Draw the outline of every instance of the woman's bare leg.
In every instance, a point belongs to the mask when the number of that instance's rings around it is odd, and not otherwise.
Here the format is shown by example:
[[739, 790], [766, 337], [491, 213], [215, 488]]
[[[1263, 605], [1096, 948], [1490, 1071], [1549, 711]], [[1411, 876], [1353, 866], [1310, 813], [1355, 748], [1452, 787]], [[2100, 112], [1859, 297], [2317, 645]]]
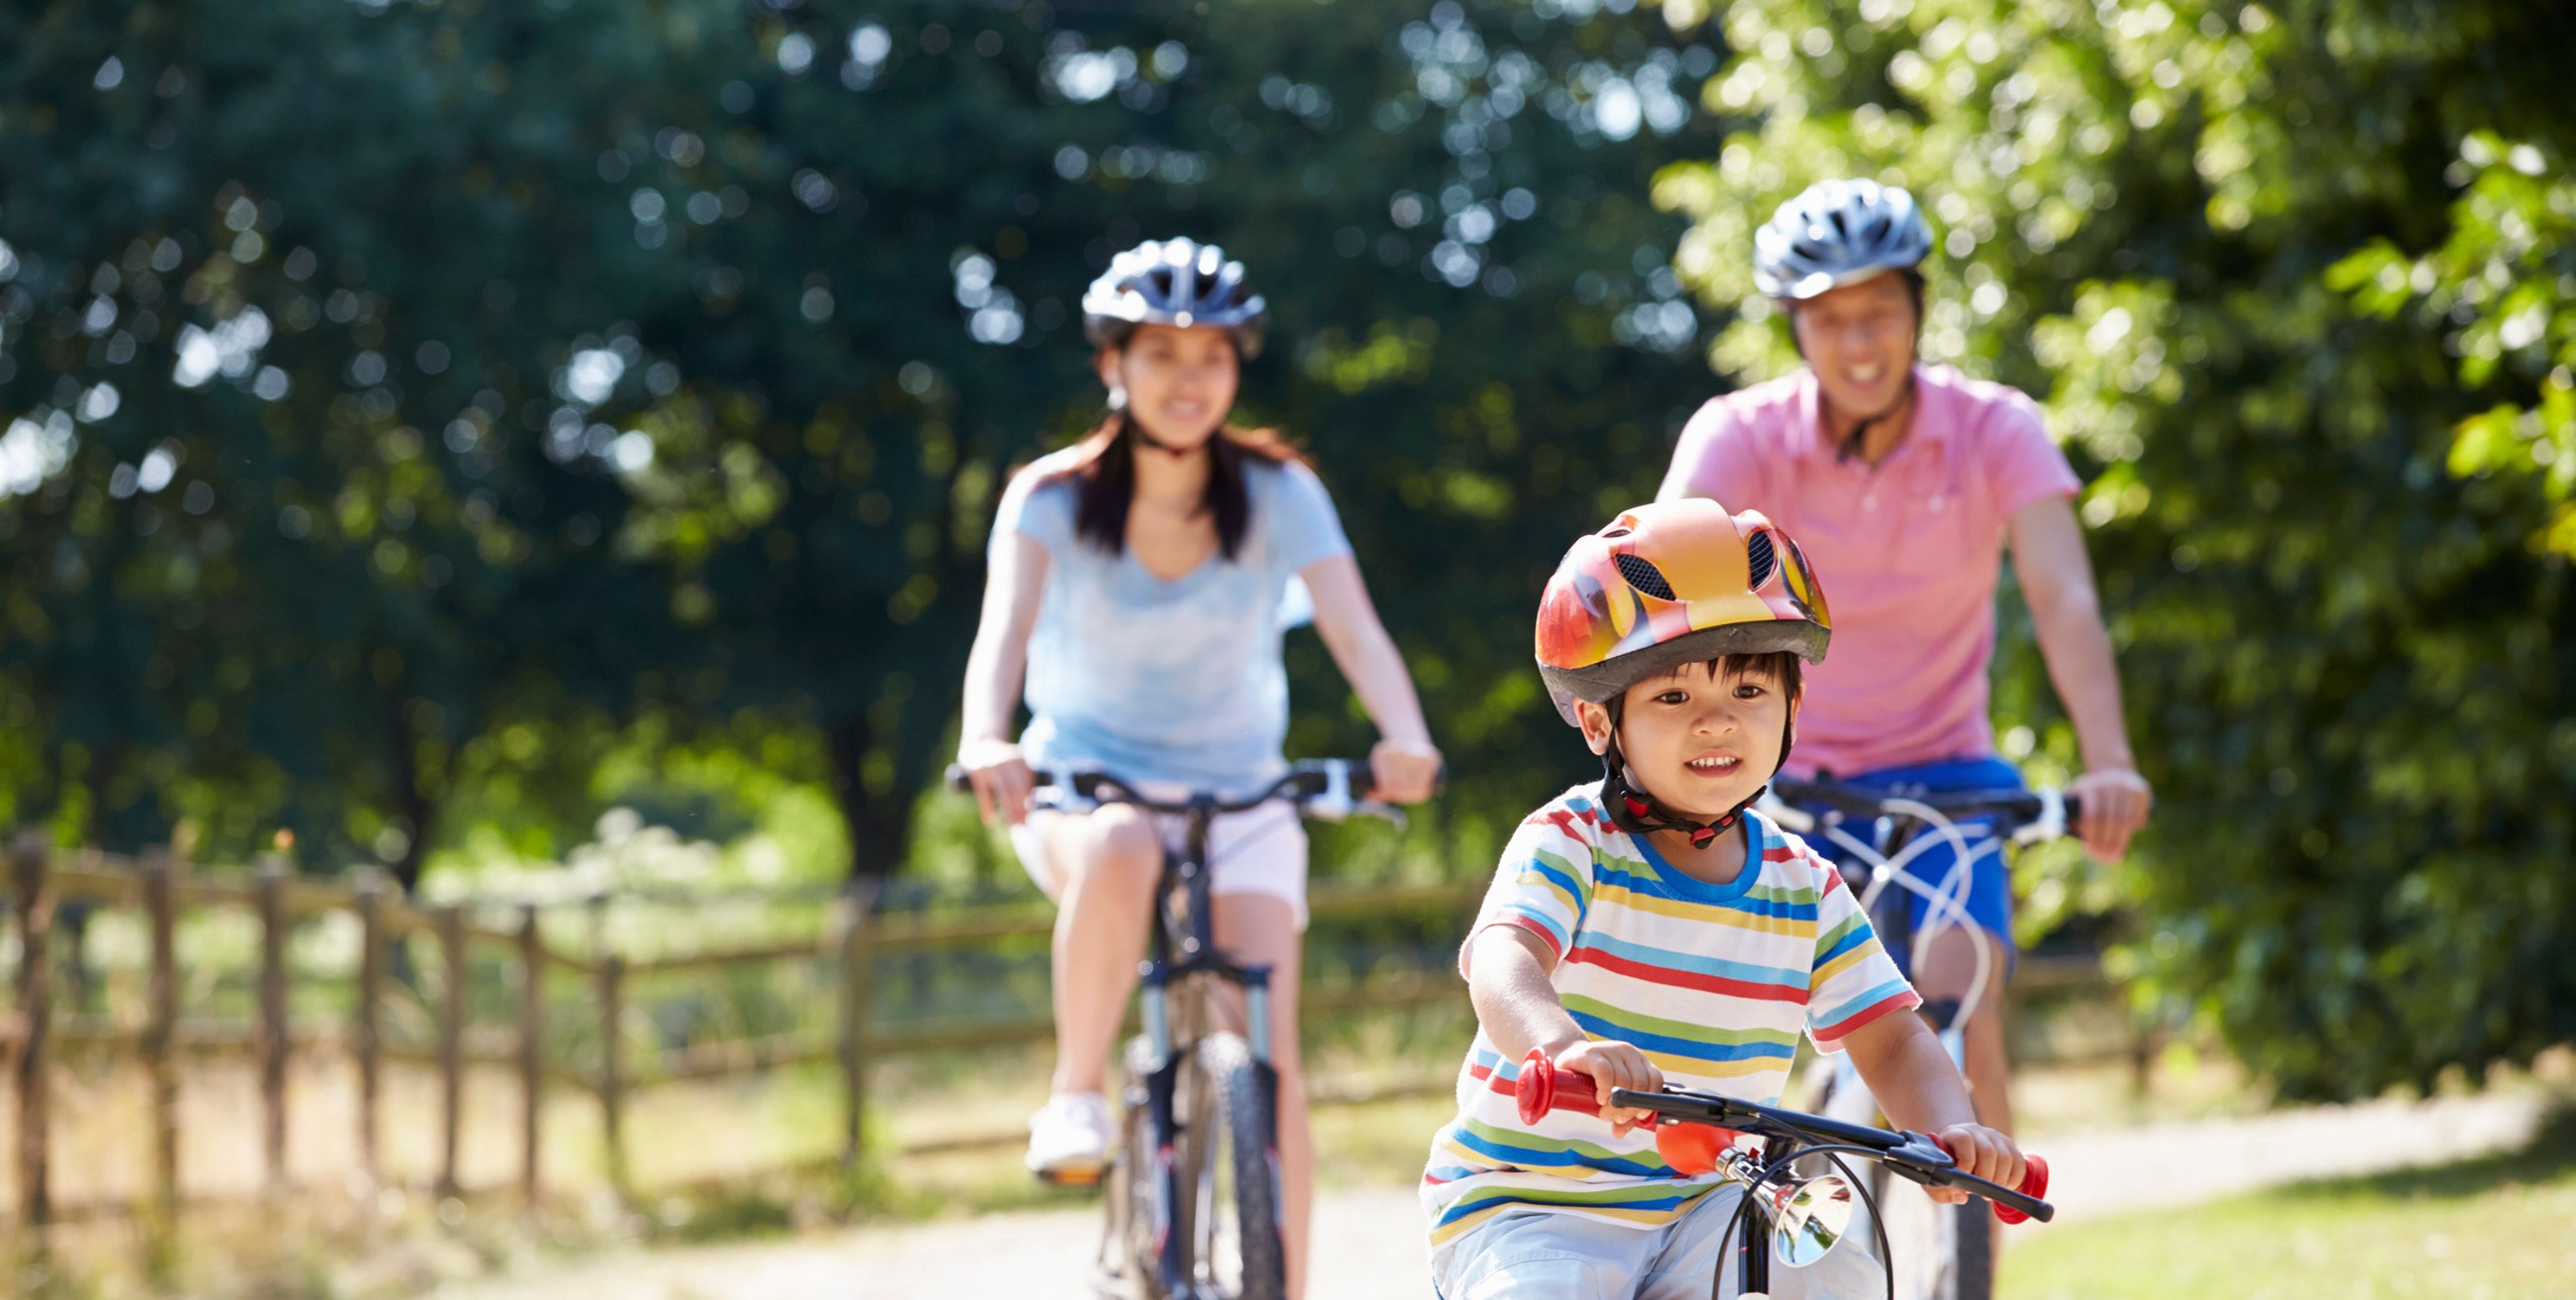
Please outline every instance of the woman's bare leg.
[[1052, 965], [1057, 1057], [1051, 1088], [1057, 1093], [1104, 1092], [1107, 1062], [1137, 974], [1151, 920], [1152, 891], [1161, 871], [1162, 848], [1149, 816], [1131, 807], [1109, 804], [1087, 814], [1037, 813], [1049, 863], [1056, 869], [1059, 907], [1053, 932]]

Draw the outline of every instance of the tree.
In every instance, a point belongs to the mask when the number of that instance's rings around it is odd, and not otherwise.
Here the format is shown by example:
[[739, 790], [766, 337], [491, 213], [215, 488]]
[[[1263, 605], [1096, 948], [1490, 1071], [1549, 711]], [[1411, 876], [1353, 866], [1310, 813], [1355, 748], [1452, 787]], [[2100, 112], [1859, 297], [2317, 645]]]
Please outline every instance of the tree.
[[[1785, 363], [1785, 337], [1748, 285], [1749, 232], [1778, 201], [1825, 174], [1871, 174], [1912, 186], [1941, 234], [1925, 352], [2040, 393], [2089, 486], [2083, 500], [2146, 763], [2160, 791], [2159, 823], [2143, 864], [2122, 881], [2146, 912], [2135, 958], [2214, 1017], [2236, 1051], [2294, 1096], [2347, 1096], [2530, 1055], [2576, 1032], [2576, 978], [2561, 955], [2576, 926], [2576, 897], [2564, 886], [2576, 734], [2563, 720], [2576, 667], [2565, 554], [2526, 544], [2549, 526], [2548, 502], [2513, 475], [2450, 477], [2486, 463], [2452, 429], [2493, 402], [2457, 380], [2441, 334], [2391, 318], [2393, 249], [2441, 241], [2457, 194], [2474, 209], [2515, 184], [2453, 160], [2539, 136], [2567, 20], [2546, 6], [2454, 5], [2435, 23], [2413, 8], [2336, 0], [2292, 4], [1871, 2], [1850, 22], [1836, 6], [1775, 0], [1728, 8], [1723, 31], [1737, 55], [1709, 89], [1711, 107], [1750, 119], [1711, 161], [1670, 170], [1657, 194], [1697, 220], [1678, 264], [1712, 302], [1745, 305], [1711, 352], [1722, 368], [1750, 376]], [[2497, 298], [2492, 350], [2467, 333], [2470, 385], [2504, 382], [2476, 359], [2516, 350], [2518, 384], [2535, 377], [2526, 292]], [[2041, 699], [2031, 655], [2008, 664], [2008, 698]], [[2477, 257], [2474, 220], [2427, 279]], [[2536, 232], [2500, 222], [2521, 255]]]

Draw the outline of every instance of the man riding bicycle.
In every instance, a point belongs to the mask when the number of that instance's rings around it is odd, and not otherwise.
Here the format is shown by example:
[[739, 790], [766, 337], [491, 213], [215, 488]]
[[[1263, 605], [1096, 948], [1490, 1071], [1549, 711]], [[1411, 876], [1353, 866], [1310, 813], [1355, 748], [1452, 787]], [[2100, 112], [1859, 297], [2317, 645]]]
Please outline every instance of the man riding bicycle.
[[[1811, 671], [1791, 774], [1900, 794], [2020, 788], [2020, 775], [1997, 756], [1987, 711], [1996, 583], [2006, 542], [2054, 684], [2074, 726], [2085, 771], [2068, 786], [2080, 809], [2076, 830], [2097, 860], [2116, 862], [2147, 817], [2153, 795], [2135, 767], [2124, 723], [2118, 676], [2072, 499], [2081, 486], [2027, 396], [1917, 359], [1930, 231], [1908, 191], [1865, 180], [1826, 180], [1782, 205], [1755, 237], [1756, 287], [1783, 306], [1805, 366], [1795, 374], [1711, 400], [1686, 425], [1659, 498], [1714, 497], [1732, 510], [1756, 509], [1797, 536], [1817, 568], [1834, 581], [1835, 655]], [[2002, 853], [1971, 839], [1966, 909], [1974, 925], [1942, 930], [1910, 975], [1930, 1006], [1965, 996], [1981, 960], [2011, 962], [2009, 873]], [[2000, 1000], [1983, 998], [1964, 1026], [1965, 1066], [1981, 1122], [2011, 1132]], [[1908, 868], [1946, 895], [1957, 852], [1929, 845]], [[1906, 890], [1919, 927], [1927, 900]]]

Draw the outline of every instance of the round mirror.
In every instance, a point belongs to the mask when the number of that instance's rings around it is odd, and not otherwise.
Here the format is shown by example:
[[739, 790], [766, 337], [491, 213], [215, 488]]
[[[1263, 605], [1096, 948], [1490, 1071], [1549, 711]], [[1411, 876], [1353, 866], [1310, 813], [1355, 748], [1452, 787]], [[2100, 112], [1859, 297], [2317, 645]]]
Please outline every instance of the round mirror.
[[1795, 1268], [1813, 1264], [1836, 1246], [1849, 1227], [1854, 1211], [1855, 1196], [1849, 1183], [1840, 1175], [1829, 1173], [1794, 1183], [1770, 1193], [1774, 1199], [1774, 1239], [1777, 1258]]

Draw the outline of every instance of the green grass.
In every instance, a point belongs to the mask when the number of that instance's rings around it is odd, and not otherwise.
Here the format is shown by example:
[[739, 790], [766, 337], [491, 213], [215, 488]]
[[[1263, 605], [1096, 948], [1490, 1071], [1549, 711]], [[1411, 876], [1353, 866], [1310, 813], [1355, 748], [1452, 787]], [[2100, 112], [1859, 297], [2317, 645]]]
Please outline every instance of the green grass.
[[2131, 1297], [2226, 1296], [2240, 1300], [2392, 1300], [2415, 1297], [2466, 1300], [2567, 1295], [2576, 1275], [2576, 1110], [2565, 1110], [2522, 1152], [2419, 1170], [2305, 1183], [2188, 1209], [2138, 1214], [2050, 1229], [2011, 1250], [2005, 1271], [2006, 1300], [2124, 1300]]

